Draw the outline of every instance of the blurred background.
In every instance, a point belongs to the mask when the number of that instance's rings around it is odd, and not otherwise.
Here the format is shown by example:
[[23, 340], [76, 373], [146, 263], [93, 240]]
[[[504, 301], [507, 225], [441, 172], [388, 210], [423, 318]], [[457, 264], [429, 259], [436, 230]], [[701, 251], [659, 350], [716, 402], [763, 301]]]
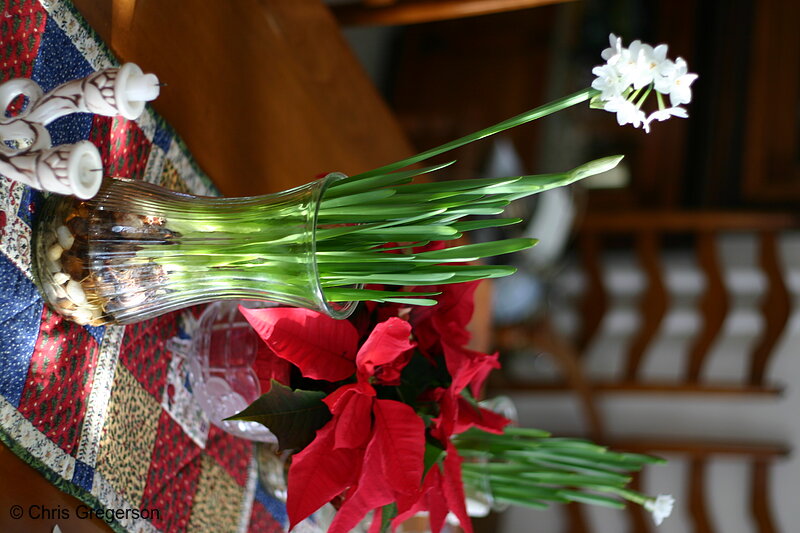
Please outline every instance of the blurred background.
[[[689, 1], [597, 0], [493, 3], [517, 5], [504, 12], [463, 18], [448, 0], [412, 19], [407, 17], [423, 0], [355, 2], [329, 1], [351, 46], [418, 150], [429, 148], [588, 86], [610, 33], [655, 44], [668, 43], [670, 57], [682, 56], [698, 75], [688, 118], [653, 124], [651, 133], [617, 125], [613, 115], [581, 106], [457, 151], [458, 162], [444, 179], [563, 171], [596, 157], [624, 153], [625, 159], [616, 171], [509, 208], [509, 214], [531, 220], [528, 226], [511, 230], [504, 236], [531, 235], [543, 241], [528, 254], [502, 259], [519, 267], [518, 275], [493, 284], [491, 342], [501, 353], [504, 373], [492, 385], [492, 394], [509, 394], [517, 404], [520, 424], [572, 436], [586, 436], [618, 447], [664, 455], [670, 464], [647, 471], [637, 482], [645, 492], [674, 494], [678, 504], [659, 532], [793, 532], [799, 522], [800, 463], [790, 451], [800, 439], [798, 400], [800, 320], [796, 311], [800, 285], [800, 36], [800, 6], [795, 2], [740, 0]], [[481, 522], [484, 531], [636, 533], [656, 530], [642, 514], [570, 506], [546, 511], [510, 510]]]

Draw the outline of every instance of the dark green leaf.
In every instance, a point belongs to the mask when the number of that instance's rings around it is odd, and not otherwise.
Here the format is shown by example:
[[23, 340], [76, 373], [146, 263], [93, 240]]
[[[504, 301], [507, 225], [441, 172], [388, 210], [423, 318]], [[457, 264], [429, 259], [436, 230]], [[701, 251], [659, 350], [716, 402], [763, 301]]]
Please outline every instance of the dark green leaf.
[[382, 507], [381, 516], [381, 520], [380, 533], [389, 533], [391, 530], [391, 523], [393, 519], [397, 516], [398, 511], [397, 502], [392, 503]]
[[567, 107], [589, 100], [599, 92], [595, 89], [587, 88], [534, 109], [530, 110], [478, 131], [400, 161], [351, 177], [350, 179], [357, 180], [387, 173], [415, 164], [478, 140], [554, 113]]
[[431, 306], [434, 306], [438, 304], [437, 300], [422, 298], [387, 298], [382, 301], [390, 303], [395, 303], [403, 305]]
[[445, 451], [438, 443], [431, 442], [430, 440], [426, 442], [424, 457], [424, 473], [426, 473], [435, 465], [444, 459]]
[[263, 424], [277, 437], [280, 450], [291, 449], [302, 449], [314, 439], [316, 431], [324, 425], [330, 418], [330, 413], [326, 405], [321, 400], [326, 396], [322, 391], [316, 391], [294, 390], [272, 379], [270, 390], [255, 401], [244, 410], [225, 420], [242, 420], [253, 421]]
[[386, 199], [392, 196], [396, 193], [396, 189], [381, 189], [372, 191], [335, 198], [330, 198], [324, 199], [321, 203], [321, 209], [339, 207], [356, 204], [369, 203], [373, 203], [380, 200]]

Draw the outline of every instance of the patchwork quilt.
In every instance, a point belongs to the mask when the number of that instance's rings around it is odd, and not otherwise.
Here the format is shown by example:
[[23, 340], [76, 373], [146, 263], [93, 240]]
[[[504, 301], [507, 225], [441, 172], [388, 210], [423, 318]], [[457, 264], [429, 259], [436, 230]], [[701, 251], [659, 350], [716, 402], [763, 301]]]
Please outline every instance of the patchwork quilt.
[[[132, 326], [84, 327], [66, 320], [45, 306], [32, 281], [30, 262], [32, 224], [44, 194], [0, 176], [0, 440], [56, 486], [96, 509], [126, 510], [107, 522], [116, 531], [166, 532], [193, 531], [283, 531], [286, 525], [285, 505], [259, 473], [259, 458], [269, 453], [213, 427], [194, 404], [182, 356], [167, 349], [169, 338], [185, 336], [179, 312]], [[70, 3], [56, 0], [5, 0], [0, 25], [0, 81], [18, 77], [33, 78], [46, 92], [65, 82], [119, 64]], [[60, 118], [48, 126], [54, 145], [88, 139], [100, 147], [105, 175], [124, 176], [161, 184], [169, 188], [206, 195], [216, 192], [173, 130], [149, 108], [138, 121], [80, 114]]]

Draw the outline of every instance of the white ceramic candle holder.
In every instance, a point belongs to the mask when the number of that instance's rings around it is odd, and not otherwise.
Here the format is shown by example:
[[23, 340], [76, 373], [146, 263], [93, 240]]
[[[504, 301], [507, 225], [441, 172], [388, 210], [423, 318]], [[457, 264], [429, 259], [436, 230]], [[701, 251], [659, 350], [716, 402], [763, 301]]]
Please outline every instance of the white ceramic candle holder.
[[[122, 67], [101, 70], [86, 77], [68, 82], [45, 94], [35, 82], [29, 79], [12, 79], [0, 85], [0, 108], [4, 111], [0, 117], [0, 175], [20, 182], [37, 189], [88, 199], [95, 195], [102, 181], [102, 161], [98, 149], [89, 141], [53, 147], [50, 135], [45, 126], [60, 117], [74, 113], [90, 113], [108, 116], [122, 116], [131, 120], [137, 119], [143, 111], [145, 103], [157, 98], [160, 88], [157, 76], [145, 73], [134, 63], [126, 63]], [[24, 110], [14, 117], [7, 117], [8, 107], [21, 95], [27, 99]]]

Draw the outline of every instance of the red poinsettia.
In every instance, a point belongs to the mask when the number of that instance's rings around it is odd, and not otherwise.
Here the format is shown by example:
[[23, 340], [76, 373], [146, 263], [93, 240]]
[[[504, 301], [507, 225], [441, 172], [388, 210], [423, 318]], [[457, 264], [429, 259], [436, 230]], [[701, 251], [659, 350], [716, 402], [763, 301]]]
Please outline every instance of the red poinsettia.
[[[306, 309], [240, 309], [276, 357], [295, 366], [303, 377], [311, 379], [328, 394], [323, 399], [331, 418], [317, 430], [311, 443], [294, 455], [289, 471], [287, 509], [292, 527], [327, 502], [337, 499], [343, 501], [329, 532], [350, 531], [370, 511], [375, 510], [374, 527], [380, 525], [383, 506], [395, 503], [397, 516], [393, 524], [419, 511], [429, 510], [433, 531], [439, 531], [448, 512], [453, 511], [467, 532], [471, 531], [461, 477], [461, 459], [449, 437], [473, 426], [499, 434], [509, 420], [478, 406], [475, 400], [490, 370], [498, 367], [497, 354], [489, 355], [465, 348], [470, 336], [466, 328], [472, 313], [472, 297], [477, 283], [440, 286], [439, 304], [431, 308], [406, 308], [396, 305], [368, 306], [353, 322], [337, 320]], [[440, 451], [437, 460], [425, 471], [426, 445]], [[264, 368], [281, 368], [271, 363]]]
[[411, 324], [395, 317], [378, 324], [359, 348], [357, 331], [352, 324], [303, 309], [281, 309], [241, 310], [276, 355], [296, 365], [305, 377], [334, 382], [356, 375], [355, 382], [342, 385], [324, 399], [333, 417], [318, 433], [312, 443], [293, 457], [289, 473], [287, 509], [292, 526], [344, 492], [346, 496], [329, 531], [349, 531], [371, 510], [396, 501], [413, 500], [421, 484], [425, 443], [425, 424], [410, 406], [395, 400], [377, 398], [373, 384], [395, 384], [415, 345], [410, 339]]

